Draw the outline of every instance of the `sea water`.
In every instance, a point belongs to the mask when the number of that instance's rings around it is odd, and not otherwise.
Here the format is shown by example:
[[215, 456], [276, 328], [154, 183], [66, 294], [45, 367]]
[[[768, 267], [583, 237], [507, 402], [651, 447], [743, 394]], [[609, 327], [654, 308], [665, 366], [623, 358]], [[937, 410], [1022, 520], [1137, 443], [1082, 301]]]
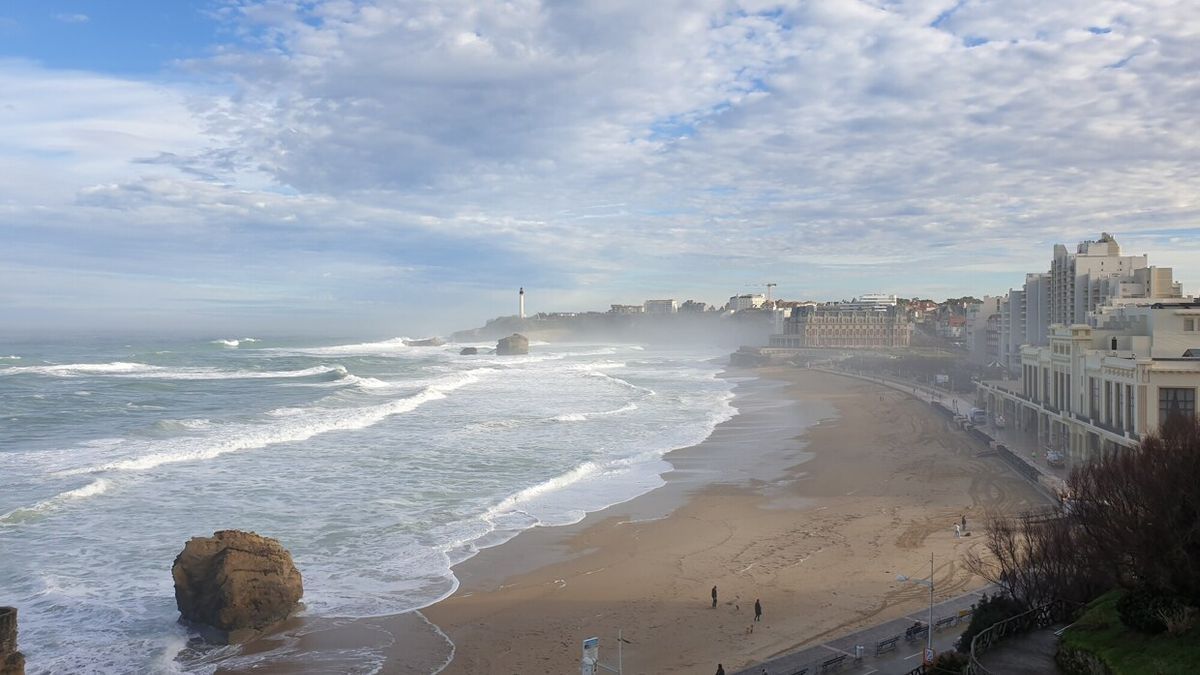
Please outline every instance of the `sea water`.
[[89, 672], [160, 672], [187, 669], [175, 658], [188, 636], [178, 623], [169, 568], [187, 538], [235, 527], [280, 539], [304, 576], [306, 615], [365, 618], [422, 608], [454, 592], [453, 565], [530, 527], [576, 522], [586, 514], [661, 486], [667, 451], [699, 442], [733, 413], [730, 381], [717, 377], [724, 359], [718, 350], [666, 350], [614, 344], [537, 344], [527, 356], [459, 355], [462, 344], [410, 348], [401, 338], [361, 343], [223, 338], [188, 341], [0, 343], [0, 603], [20, 607], [20, 642], [32, 673]]

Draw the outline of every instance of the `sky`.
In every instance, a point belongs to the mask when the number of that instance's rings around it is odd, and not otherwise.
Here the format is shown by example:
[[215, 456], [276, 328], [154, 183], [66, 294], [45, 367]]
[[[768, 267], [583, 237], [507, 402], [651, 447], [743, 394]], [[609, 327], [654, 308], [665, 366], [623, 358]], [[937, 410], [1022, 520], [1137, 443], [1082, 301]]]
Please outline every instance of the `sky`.
[[517, 287], [525, 286], [529, 311], [584, 310], [669, 297], [715, 302], [774, 283], [776, 298], [834, 300], [877, 291], [936, 298], [1002, 293], [1048, 265], [1052, 247], [1113, 233], [1126, 253], [1148, 254], [1154, 265], [1172, 266], [1187, 291], [1200, 291], [1200, 7], [1194, 0], [1002, 0], [813, 0], [793, 2], [714, 0], [509, 0], [501, 3], [448, 0], [3, 0], [0, 4], [0, 331], [167, 329], [216, 334], [227, 332], [424, 335], [479, 325], [488, 317], [515, 313]]

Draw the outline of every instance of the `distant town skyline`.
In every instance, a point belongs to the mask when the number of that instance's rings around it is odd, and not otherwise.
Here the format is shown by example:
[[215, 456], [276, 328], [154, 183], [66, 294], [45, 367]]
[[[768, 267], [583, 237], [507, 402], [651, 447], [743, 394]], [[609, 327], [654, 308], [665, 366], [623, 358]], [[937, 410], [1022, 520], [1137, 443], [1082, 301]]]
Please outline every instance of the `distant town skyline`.
[[0, 333], [69, 330], [273, 331], [318, 334], [434, 334], [477, 325], [489, 317], [516, 313], [516, 288], [526, 287], [528, 313], [585, 310], [665, 298], [713, 303], [772, 282], [776, 299], [838, 300], [875, 292], [939, 299], [1002, 293], [1049, 264], [1051, 247], [1114, 234], [1128, 254], [1146, 254], [1193, 293], [1200, 285], [1200, 62], [1192, 37], [1200, 28], [1200, 6], [1185, 2], [1150, 2], [968, 3], [951, 0], [899, 2], [539, 2], [215, 0], [100, 2], [17, 0], [0, 9]]

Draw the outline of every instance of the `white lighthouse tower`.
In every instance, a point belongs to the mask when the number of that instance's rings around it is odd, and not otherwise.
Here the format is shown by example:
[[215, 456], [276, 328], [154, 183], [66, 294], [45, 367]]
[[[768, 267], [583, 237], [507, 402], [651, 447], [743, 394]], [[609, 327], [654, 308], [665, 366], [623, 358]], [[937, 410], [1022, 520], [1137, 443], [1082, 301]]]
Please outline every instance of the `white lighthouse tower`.
[[525, 311], [525, 292], [522, 286], [519, 291], [519, 318], [523, 320], [526, 318]]

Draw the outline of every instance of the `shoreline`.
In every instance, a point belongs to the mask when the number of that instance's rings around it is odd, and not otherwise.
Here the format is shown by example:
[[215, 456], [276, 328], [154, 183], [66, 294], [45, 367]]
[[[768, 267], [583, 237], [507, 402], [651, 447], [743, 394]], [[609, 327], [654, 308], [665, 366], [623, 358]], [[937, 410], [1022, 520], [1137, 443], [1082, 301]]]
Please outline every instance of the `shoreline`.
[[[582, 638], [600, 636], [602, 661], [613, 662], [617, 630], [633, 643], [624, 645], [625, 667], [636, 673], [711, 672], [720, 661], [729, 672], [875, 621], [901, 616], [928, 603], [924, 589], [894, 582], [897, 572], [916, 573], [936, 554], [938, 598], [985, 586], [956, 561], [982, 538], [954, 540], [951, 528], [962, 512], [979, 524], [987, 513], [1017, 512], [1041, 498], [996, 458], [976, 457], [971, 441], [914, 398], [865, 382], [786, 366], [746, 370], [728, 369], [722, 376], [738, 379], [733, 403], [738, 412], [697, 445], [670, 451], [664, 485], [620, 504], [591, 513], [575, 524], [532, 528], [455, 566], [456, 592], [420, 611], [376, 619], [342, 620], [303, 618], [250, 646], [242, 653], [274, 649], [270, 662], [253, 668], [254, 672], [322, 672], [337, 663], [343, 672], [431, 673], [563, 673], [578, 669]], [[755, 625], [750, 609], [758, 596], [765, 606], [764, 621]], [[719, 607], [713, 610], [708, 594], [714, 583], [721, 589]], [[298, 658], [277, 658], [281, 644]], [[241, 672], [229, 662], [217, 672]]]
[[[762, 408], [756, 409], [752, 390], [737, 414], [700, 444], [671, 453], [667, 485], [624, 504], [597, 512], [572, 527], [531, 530], [456, 567], [461, 582], [458, 592], [423, 612], [456, 643], [456, 656], [443, 673], [499, 672], [560, 673], [578, 669], [581, 639], [600, 636], [602, 660], [612, 661], [617, 631], [633, 642], [624, 646], [625, 665], [634, 673], [711, 672], [719, 661], [731, 672], [833, 634], [913, 611], [928, 602], [924, 589], [894, 582], [897, 572], [916, 573], [935, 554], [938, 598], [984, 586], [957, 562], [968, 548], [981, 545], [981, 538], [954, 539], [951, 529], [961, 514], [978, 523], [987, 513], [1016, 512], [1041, 501], [1035, 490], [994, 458], [977, 458], [971, 441], [910, 396], [833, 375], [785, 367], [758, 369]], [[765, 621], [755, 624], [751, 611], [755, 598], [763, 598]], [[789, 418], [800, 409], [820, 420], [810, 426]], [[709, 588], [720, 587], [718, 608], [710, 607]]]
[[[211, 661], [219, 675], [246, 673], [324, 673], [335, 667], [341, 672], [382, 672], [361, 662], [372, 662], [377, 654], [388, 654], [382, 673], [439, 673], [453, 656], [454, 645], [442, 630], [425, 616], [425, 611], [463, 592], [464, 574], [473, 575], [471, 561], [490, 551], [515, 546], [519, 540], [526, 549], [541, 550], [543, 554], [538, 564], [555, 560], [562, 551], [551, 551], [544, 542], [525, 542], [537, 533], [545, 533], [552, 538], [565, 537], [589, 527], [598, 516], [637, 502], [639, 509], [636, 518], [650, 520], [665, 517], [686, 499], [685, 493], [662, 493], [662, 499], [643, 504], [641, 500], [671, 487], [673, 483], [664, 483], [620, 502], [586, 513], [582, 519], [573, 523], [534, 526], [520, 531], [498, 542], [482, 546], [470, 557], [451, 566], [455, 587], [443, 597], [413, 610], [377, 617], [351, 618], [296, 615], [243, 645], [236, 654], [227, 657], [215, 652], [188, 662], [193, 666]], [[717, 424], [705, 439], [696, 444], [668, 450], [661, 458], [672, 466], [661, 477], [678, 472], [676, 454], [702, 447], [721, 429], [742, 416], [748, 389], [759, 389], [766, 385], [756, 369], [724, 365], [715, 377], [732, 381], [730, 405], [734, 408], [731, 417]], [[480, 568], [509, 575], [528, 570], [517, 564], [499, 568], [488, 566]], [[429, 650], [434, 654], [414, 657], [413, 651]], [[738, 435], [732, 430], [723, 430], [721, 434]], [[439, 663], [444, 653], [445, 663]]]

